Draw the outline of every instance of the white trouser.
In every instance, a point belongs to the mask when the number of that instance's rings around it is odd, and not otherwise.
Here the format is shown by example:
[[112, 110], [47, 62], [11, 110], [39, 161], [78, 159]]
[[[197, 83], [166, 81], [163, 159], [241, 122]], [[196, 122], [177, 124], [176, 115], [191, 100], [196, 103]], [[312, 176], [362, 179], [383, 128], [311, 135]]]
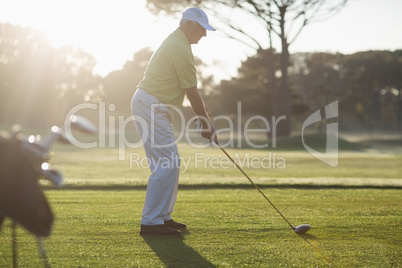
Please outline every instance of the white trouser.
[[150, 176], [148, 181], [145, 200], [142, 215], [141, 224], [148, 225], [156, 225], [163, 224], [165, 220], [170, 220], [174, 207], [176, 201], [180, 168], [180, 160], [178, 150], [175, 141], [170, 112], [167, 107], [160, 102], [158, 98], [149, 94], [142, 89], [138, 89], [134, 95], [132, 101], [132, 113], [138, 131], [141, 137], [152, 174]]

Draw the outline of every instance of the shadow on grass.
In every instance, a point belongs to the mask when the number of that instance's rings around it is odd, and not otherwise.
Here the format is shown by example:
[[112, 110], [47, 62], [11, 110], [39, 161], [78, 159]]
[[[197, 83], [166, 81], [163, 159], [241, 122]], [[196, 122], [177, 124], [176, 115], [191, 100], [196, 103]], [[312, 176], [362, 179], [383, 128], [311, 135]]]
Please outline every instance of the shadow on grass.
[[321, 255], [322, 258], [329, 263], [331, 263], [331, 259], [327, 256], [310, 242], [309, 240], [319, 240], [319, 238], [313, 235], [307, 234], [298, 234], [298, 236], [302, 238], [317, 254]]
[[164, 237], [148, 235], [143, 235], [141, 236], [148, 245], [155, 253], [161, 261], [167, 267], [217, 267], [211, 263], [203, 257], [196, 251], [192, 248], [188, 246], [184, 243], [184, 238], [183, 236], [189, 233], [186, 229], [180, 237]]
[[313, 235], [305, 233], [306, 234], [297, 234], [304, 239], [313, 240], [319, 240], [321, 239]]

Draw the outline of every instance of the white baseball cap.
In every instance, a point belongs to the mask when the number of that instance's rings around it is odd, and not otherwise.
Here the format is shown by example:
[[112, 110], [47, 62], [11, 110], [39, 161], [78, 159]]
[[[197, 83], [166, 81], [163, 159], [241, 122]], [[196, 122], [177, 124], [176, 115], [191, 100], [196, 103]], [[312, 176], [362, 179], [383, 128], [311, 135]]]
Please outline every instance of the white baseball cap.
[[207, 14], [202, 10], [198, 8], [194, 7], [190, 8], [189, 8], [182, 13], [182, 19], [191, 20], [189, 21], [194, 21], [198, 22], [201, 26], [207, 30], [211, 31], [215, 31], [216, 29], [212, 26], [209, 23]]

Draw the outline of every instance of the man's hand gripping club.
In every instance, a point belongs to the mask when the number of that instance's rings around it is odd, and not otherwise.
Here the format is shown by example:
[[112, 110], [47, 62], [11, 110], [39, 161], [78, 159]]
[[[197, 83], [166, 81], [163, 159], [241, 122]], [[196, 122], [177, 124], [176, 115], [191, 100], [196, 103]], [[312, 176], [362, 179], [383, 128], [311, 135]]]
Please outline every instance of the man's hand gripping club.
[[194, 122], [197, 129], [197, 130], [201, 132], [202, 137], [207, 139], [211, 142], [218, 144], [218, 142], [216, 132], [209, 119], [201, 117], [198, 117]]
[[194, 112], [197, 117], [196, 122], [196, 127], [201, 133], [202, 137], [207, 139], [211, 142], [218, 144], [218, 141], [215, 129], [212, 125], [205, 108], [204, 102], [198, 91], [196, 87], [186, 89], [186, 95], [191, 104], [192, 108]]

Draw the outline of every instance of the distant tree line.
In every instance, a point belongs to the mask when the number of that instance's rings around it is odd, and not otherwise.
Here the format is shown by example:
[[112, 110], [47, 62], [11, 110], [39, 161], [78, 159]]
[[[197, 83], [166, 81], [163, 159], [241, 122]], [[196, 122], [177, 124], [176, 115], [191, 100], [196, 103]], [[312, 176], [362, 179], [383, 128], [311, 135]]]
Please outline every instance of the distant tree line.
[[65, 111], [76, 104], [85, 101], [97, 101], [101, 99], [103, 94], [102, 77], [94, 76], [92, 71], [96, 64], [94, 57], [76, 47], [70, 46], [59, 48], [54, 48], [51, 41], [42, 33], [32, 29], [7, 24], [0, 24], [0, 124], [11, 124], [18, 123], [33, 126], [40, 126], [59, 123]]
[[[115, 70], [103, 78], [92, 73], [96, 63], [92, 55], [73, 46], [54, 48], [50, 40], [41, 33], [32, 29], [0, 23], [0, 124], [7, 125], [17, 123], [38, 127], [61, 123], [68, 111], [77, 104], [89, 102], [96, 103], [103, 102], [114, 105], [113, 113], [130, 116], [130, 101], [138, 83], [141, 79], [152, 53], [148, 47], [135, 53], [131, 59], [119, 70]], [[402, 128], [402, 50], [394, 51], [366, 51], [349, 55], [326, 53], [299, 53], [291, 55], [289, 74], [289, 88], [291, 95], [292, 124], [299, 124], [311, 113], [334, 101], [339, 100], [339, 123], [344, 130], [355, 129], [364, 129], [370, 131], [378, 129], [397, 130]], [[281, 76], [280, 55], [271, 49], [261, 50], [244, 61], [238, 69], [238, 75], [227, 80], [216, 82], [210, 77], [202, 76], [202, 69], [206, 67], [197, 59], [200, 84], [200, 89], [206, 100], [206, 104], [212, 116], [225, 115], [234, 117], [238, 115], [237, 102], [243, 103], [241, 111], [244, 116], [260, 115], [269, 119], [275, 115], [272, 106], [271, 75], [266, 67], [266, 57], [269, 53], [277, 76]]]
[[[313, 112], [335, 101], [339, 100], [339, 124], [345, 130], [352, 130], [363, 129], [369, 131], [377, 129], [392, 130], [402, 129], [402, 50], [395, 51], [370, 51], [360, 52], [349, 55], [326, 53], [297, 53], [292, 55], [291, 67], [289, 71], [289, 85], [291, 93], [292, 117], [300, 120], [293, 122], [296, 124], [305, 119]], [[272, 97], [269, 77], [264, 66], [263, 52], [261, 51], [244, 61], [238, 71], [238, 76], [221, 82], [210, 95], [207, 102], [214, 113], [234, 113], [236, 109], [236, 103], [242, 101], [242, 112], [251, 115], [258, 114], [270, 118], [274, 115], [271, 105]], [[278, 62], [278, 55], [273, 56]], [[279, 67], [276, 72], [279, 74]]]

